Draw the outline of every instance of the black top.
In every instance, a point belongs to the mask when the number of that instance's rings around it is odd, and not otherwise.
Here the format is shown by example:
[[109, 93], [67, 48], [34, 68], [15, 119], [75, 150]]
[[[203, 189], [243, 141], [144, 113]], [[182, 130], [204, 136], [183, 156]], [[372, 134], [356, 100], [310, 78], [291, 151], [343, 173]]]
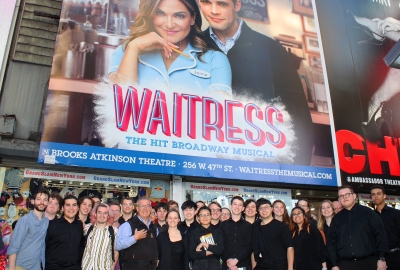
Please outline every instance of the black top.
[[[122, 215], [118, 220], [118, 223], [121, 225], [127, 221], [123, 218], [123, 217]], [[131, 218], [133, 218], [134, 217], [133, 213]]]
[[[240, 36], [232, 48], [228, 51], [227, 55], [232, 69], [232, 90], [234, 98], [239, 95], [249, 94], [253, 95], [255, 100], [260, 100], [267, 102], [274, 98], [280, 98], [291, 118], [293, 123], [297, 141], [298, 148], [293, 163], [301, 165], [310, 165], [313, 145], [313, 139], [311, 135], [313, 127], [310, 112], [304, 91], [298, 74], [289, 53], [276, 41], [251, 29], [244, 21], [243, 23]], [[208, 43], [217, 46], [210, 36], [209, 29], [206, 29], [205, 34]]]
[[172, 262], [170, 270], [184, 270], [185, 263], [184, 258], [184, 247], [182, 239], [181, 241], [173, 242], [170, 241], [171, 247], [171, 256]]
[[390, 249], [396, 248], [400, 248], [400, 211], [390, 207], [386, 206], [385, 205], [380, 214], [377, 210], [376, 212], [380, 217], [384, 225], [388, 240], [389, 248]]
[[182, 230], [181, 233], [182, 237], [182, 241], [175, 242], [171, 242], [169, 238], [168, 230], [159, 233], [157, 237], [157, 243], [159, 264], [158, 265], [157, 270], [189, 270], [188, 250], [187, 245], [186, 236], [183, 235]]
[[79, 265], [83, 254], [84, 247], [83, 226], [81, 220], [76, 219], [70, 224], [63, 216], [58, 219], [54, 219], [49, 222], [46, 238], [46, 264], [56, 265], [60, 267], [67, 267], [77, 265]]
[[[224, 240], [222, 231], [220, 229], [210, 225], [207, 229], [201, 226], [191, 231], [189, 235], [189, 258], [192, 260], [219, 260], [220, 256], [221, 256], [224, 249]], [[196, 247], [201, 243], [200, 238], [206, 235], [210, 235], [210, 233], [215, 244], [216, 245], [209, 245], [208, 251], [212, 252], [212, 255], [206, 256], [206, 250], [202, 249], [201, 253], [196, 251]]]
[[166, 231], [168, 229], [168, 225], [167, 224], [161, 225], [157, 222], [156, 224], [155, 222], [155, 226], [157, 229], [159, 234], [160, 233]]
[[371, 209], [367, 207], [356, 204], [350, 210], [344, 209], [334, 216], [330, 225], [330, 229], [327, 239], [327, 246], [330, 260], [333, 266], [337, 266], [337, 261], [340, 259], [347, 259], [347, 260], [364, 258], [373, 255], [379, 255], [379, 257], [385, 257], [385, 254], [388, 250], [388, 242], [382, 221], [376, 213]]
[[[330, 228], [326, 223], [325, 221], [323, 231], [325, 235], [325, 239], [327, 239], [329, 232]], [[327, 250], [326, 251], [326, 258], [327, 268], [330, 269], [332, 268], [332, 263], [330, 261]]]
[[178, 226], [178, 228], [183, 234], [184, 235], [188, 235], [190, 232], [191, 231], [201, 226], [196, 220], [195, 218], [194, 221], [188, 226], [186, 222], [185, 221], [181, 222]]
[[295, 255], [295, 270], [321, 270], [322, 266], [322, 263], [326, 261], [327, 254], [325, 244], [323, 240], [322, 236], [320, 232], [316, 227], [309, 225], [309, 233], [307, 228], [301, 230], [299, 234], [295, 234], [293, 238], [293, 242]]
[[242, 219], [236, 222], [230, 219], [221, 223], [219, 227], [222, 231], [224, 236], [224, 250], [221, 257], [223, 261], [223, 269], [227, 269], [226, 261], [231, 258], [235, 258], [239, 261], [236, 267], [246, 267], [251, 266], [252, 240], [252, 224]]
[[284, 266], [288, 264], [287, 259], [287, 252], [288, 248], [293, 247], [292, 237], [289, 229], [286, 224], [275, 219], [274, 218], [271, 222], [265, 225], [261, 225], [262, 220], [258, 220], [254, 223], [253, 232], [253, 250], [255, 259], [257, 263], [264, 264], [269, 267]]

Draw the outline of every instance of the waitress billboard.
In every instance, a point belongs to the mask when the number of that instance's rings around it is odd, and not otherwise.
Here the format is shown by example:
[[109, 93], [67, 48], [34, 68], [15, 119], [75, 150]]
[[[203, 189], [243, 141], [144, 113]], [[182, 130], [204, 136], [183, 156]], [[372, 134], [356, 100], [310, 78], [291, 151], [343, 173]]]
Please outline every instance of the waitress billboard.
[[111, 169], [181, 175], [337, 186], [337, 181], [334, 165], [327, 100], [311, 3], [307, 1], [284, 3], [280, 1], [240, 1], [224, 0], [224, 5], [215, 0], [141, 0], [134, 0], [81, 5], [76, 6], [71, 2], [64, 3], [60, 28], [46, 106], [45, 123], [38, 162]]

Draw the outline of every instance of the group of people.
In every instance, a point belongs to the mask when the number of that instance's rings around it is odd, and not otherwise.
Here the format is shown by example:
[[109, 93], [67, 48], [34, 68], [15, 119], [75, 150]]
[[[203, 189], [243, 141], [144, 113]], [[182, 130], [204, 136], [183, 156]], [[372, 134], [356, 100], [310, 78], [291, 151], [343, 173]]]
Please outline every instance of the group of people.
[[[338, 202], [323, 201], [320, 208], [318, 220], [311, 213], [307, 199], [300, 199], [289, 214], [284, 201], [276, 200], [272, 203], [268, 199], [246, 200], [239, 196], [234, 196], [231, 200], [230, 208], [226, 209], [226, 216], [222, 216], [223, 210], [218, 202], [212, 202], [207, 206], [202, 202], [185, 201], [180, 208], [183, 214], [183, 221], [179, 212], [178, 203], [174, 201], [157, 203], [155, 210], [156, 220], [152, 221], [151, 214], [153, 209], [151, 200], [146, 197], [139, 198], [136, 203], [136, 209], [132, 198], [124, 198], [120, 204], [116, 203], [106, 204], [93, 201], [89, 196], [78, 199], [71, 194], [62, 199], [58, 194], [49, 194], [46, 189], [38, 190], [33, 199], [33, 210], [17, 222], [8, 252], [9, 258], [9, 269], [62, 269], [105, 270], [124, 269], [147, 270], [241, 270], [245, 269], [268, 270], [292, 269], [299, 270], [330, 269], [334, 270], [359, 269], [400, 269], [400, 211], [385, 205], [385, 189], [381, 186], [374, 186], [371, 190], [371, 196], [375, 204], [375, 211], [369, 208], [356, 203], [356, 196], [351, 186], [341, 186], [338, 192]], [[56, 210], [62, 210], [62, 216], [46, 217]]]

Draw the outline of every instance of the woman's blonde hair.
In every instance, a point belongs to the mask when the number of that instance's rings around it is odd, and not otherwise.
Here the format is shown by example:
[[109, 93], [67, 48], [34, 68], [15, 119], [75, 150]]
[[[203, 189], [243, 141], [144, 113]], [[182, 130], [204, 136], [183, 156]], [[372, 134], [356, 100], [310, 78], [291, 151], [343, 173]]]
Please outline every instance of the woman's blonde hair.
[[[140, 3], [138, 12], [134, 23], [130, 29], [130, 37], [125, 40], [123, 47], [125, 49], [128, 43], [133, 40], [139, 37], [155, 31], [152, 20], [154, 16], [158, 6], [161, 0], [141, 0]], [[201, 51], [198, 55], [199, 60], [201, 60], [201, 56], [207, 52], [208, 48], [204, 33], [201, 31], [202, 20], [199, 8], [195, 0], [178, 0], [183, 3], [188, 10], [191, 16], [195, 18], [195, 23], [191, 27], [190, 34], [189, 32], [188, 39], [189, 43], [195, 47], [201, 50]]]
[[332, 209], [333, 215], [332, 213], [332, 218], [335, 214], [334, 207], [332, 201], [328, 200], [323, 200], [321, 204], [319, 210], [319, 215], [318, 222], [317, 226], [319, 230], [324, 231], [324, 225], [326, 221], [326, 219], [322, 214], [322, 206], [324, 203], [328, 203]]

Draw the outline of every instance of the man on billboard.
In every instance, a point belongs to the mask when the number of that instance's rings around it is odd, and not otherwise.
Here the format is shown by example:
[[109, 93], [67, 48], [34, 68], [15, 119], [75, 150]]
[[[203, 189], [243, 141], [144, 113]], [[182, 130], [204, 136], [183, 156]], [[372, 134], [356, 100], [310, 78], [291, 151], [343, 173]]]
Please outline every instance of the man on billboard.
[[276, 41], [251, 29], [244, 21], [237, 17], [237, 13], [241, 8], [241, 0], [199, 0], [199, 6], [205, 18], [211, 26], [205, 32], [208, 43], [215, 45], [227, 55], [232, 69], [232, 93], [234, 98], [245, 96], [249, 97], [253, 100], [261, 100], [265, 102], [270, 102], [274, 99], [279, 98], [292, 119], [293, 124], [298, 144], [298, 149], [294, 159], [294, 164], [310, 165], [312, 145], [312, 125], [310, 113], [300, 79], [289, 53]]

